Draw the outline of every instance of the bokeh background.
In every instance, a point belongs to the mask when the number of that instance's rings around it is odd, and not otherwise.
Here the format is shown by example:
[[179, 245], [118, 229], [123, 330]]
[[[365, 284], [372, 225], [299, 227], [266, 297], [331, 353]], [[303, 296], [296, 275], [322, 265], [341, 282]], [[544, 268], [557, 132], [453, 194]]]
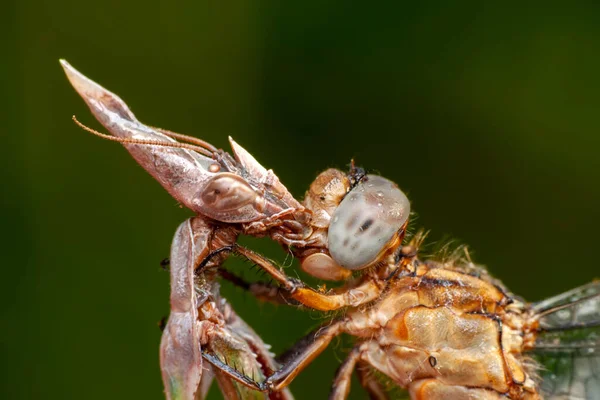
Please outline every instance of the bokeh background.
[[[8, 399], [159, 399], [163, 398], [158, 362], [159, 320], [168, 313], [168, 276], [158, 265], [168, 254], [173, 231], [190, 213], [184, 210], [117, 145], [89, 135], [70, 122], [72, 113], [91, 126], [99, 127], [63, 75], [57, 60], [62, 56], [87, 75], [123, 97], [143, 122], [198, 136], [224, 148], [230, 134], [276, 174], [300, 198], [316, 174], [327, 167], [345, 168], [350, 159], [397, 182], [409, 195], [418, 217], [414, 225], [432, 230], [430, 242], [440, 243], [449, 238], [470, 245], [475, 261], [484, 264], [517, 293], [535, 301], [599, 277], [600, 168], [600, 7], [590, 2], [563, 8], [545, 2], [543, 7], [435, 2], [422, 6], [399, 3], [354, 5], [349, 2], [186, 1], [176, 2], [107, 0], [101, 2], [10, 0], [3, 5], [0, 117], [3, 151], [0, 158], [2, 188], [1, 397]], [[319, 314], [260, 304], [228, 285], [223, 290], [238, 311], [278, 353], [320, 322]], [[298, 399], [324, 398], [346, 346], [342, 341], [316, 360], [291, 386]], [[265, 240], [246, 242], [283, 263], [286, 254]], [[365, 398], [364, 391], [354, 384], [351, 399]], [[234, 261], [231, 268], [244, 269], [246, 264]]]

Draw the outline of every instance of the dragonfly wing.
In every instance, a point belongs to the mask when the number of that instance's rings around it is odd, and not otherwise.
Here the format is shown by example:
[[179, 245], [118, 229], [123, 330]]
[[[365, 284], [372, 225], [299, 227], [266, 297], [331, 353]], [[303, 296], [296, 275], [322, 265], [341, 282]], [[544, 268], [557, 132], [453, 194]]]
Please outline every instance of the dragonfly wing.
[[538, 353], [535, 357], [542, 366], [540, 374], [542, 380], [540, 388], [545, 399], [558, 400], [596, 400], [600, 399], [600, 356], [596, 351], [596, 354], [586, 354], [585, 351], [559, 351], [553, 352]]
[[593, 282], [536, 304], [532, 307], [539, 315], [540, 334], [537, 340], [534, 355], [540, 366], [541, 390], [545, 399], [560, 400], [600, 400], [600, 282]]

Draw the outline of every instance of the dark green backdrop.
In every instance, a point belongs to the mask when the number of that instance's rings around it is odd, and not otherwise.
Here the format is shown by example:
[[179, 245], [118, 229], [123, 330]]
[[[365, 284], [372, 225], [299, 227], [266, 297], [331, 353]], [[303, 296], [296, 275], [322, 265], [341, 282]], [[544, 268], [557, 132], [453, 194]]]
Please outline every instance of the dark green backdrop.
[[[320, 1], [288, 2], [243, 2], [73, 1], [11, 0], [3, 5], [1, 77], [2, 187], [2, 399], [162, 399], [158, 361], [159, 319], [168, 313], [168, 276], [157, 263], [168, 254], [172, 233], [187, 215], [119, 146], [86, 134], [69, 120], [75, 112], [83, 122], [98, 126], [66, 80], [57, 61], [60, 56], [125, 99], [143, 122], [198, 136], [223, 147], [230, 134], [268, 167], [273, 168], [294, 194], [301, 196], [316, 174], [329, 166], [345, 167], [351, 157], [397, 182], [409, 194], [420, 225], [432, 230], [432, 242], [446, 236], [471, 245], [475, 257], [516, 292], [534, 301], [600, 276], [597, 259], [600, 218], [600, 8], [588, 4], [564, 10], [545, 3], [544, 8], [507, 8], [441, 1], [433, 7], [334, 4]], [[228, 286], [224, 291], [239, 312], [279, 352], [319, 322], [319, 315], [259, 304]], [[298, 399], [323, 398], [346, 345], [340, 343], [314, 362], [291, 386]], [[284, 253], [265, 241], [253, 241], [250, 246], [283, 262]], [[352, 399], [365, 397], [355, 384]]]

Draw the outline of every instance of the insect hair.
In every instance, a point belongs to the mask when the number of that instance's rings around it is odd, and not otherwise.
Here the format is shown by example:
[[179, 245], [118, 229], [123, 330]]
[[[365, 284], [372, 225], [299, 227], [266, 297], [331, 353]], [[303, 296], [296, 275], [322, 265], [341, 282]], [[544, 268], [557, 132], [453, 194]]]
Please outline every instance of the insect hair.
[[526, 356], [524, 357], [523, 358], [523, 363], [525, 367], [525, 368], [530, 376], [534, 381], [539, 381], [541, 380], [540, 371], [542, 371], [546, 369], [538, 362], [533, 358], [530, 356]]

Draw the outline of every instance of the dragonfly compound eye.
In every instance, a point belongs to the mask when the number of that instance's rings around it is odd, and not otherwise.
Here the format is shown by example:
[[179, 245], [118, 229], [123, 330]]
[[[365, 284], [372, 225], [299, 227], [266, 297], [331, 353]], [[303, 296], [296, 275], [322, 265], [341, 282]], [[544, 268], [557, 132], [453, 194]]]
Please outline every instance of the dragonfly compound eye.
[[391, 246], [399, 230], [403, 228], [408, 219], [410, 211], [410, 204], [408, 199], [395, 183], [382, 177], [374, 175], [368, 175], [344, 197], [334, 213], [328, 229], [328, 244], [330, 255], [342, 267], [353, 270], [361, 269], [371, 265]]

